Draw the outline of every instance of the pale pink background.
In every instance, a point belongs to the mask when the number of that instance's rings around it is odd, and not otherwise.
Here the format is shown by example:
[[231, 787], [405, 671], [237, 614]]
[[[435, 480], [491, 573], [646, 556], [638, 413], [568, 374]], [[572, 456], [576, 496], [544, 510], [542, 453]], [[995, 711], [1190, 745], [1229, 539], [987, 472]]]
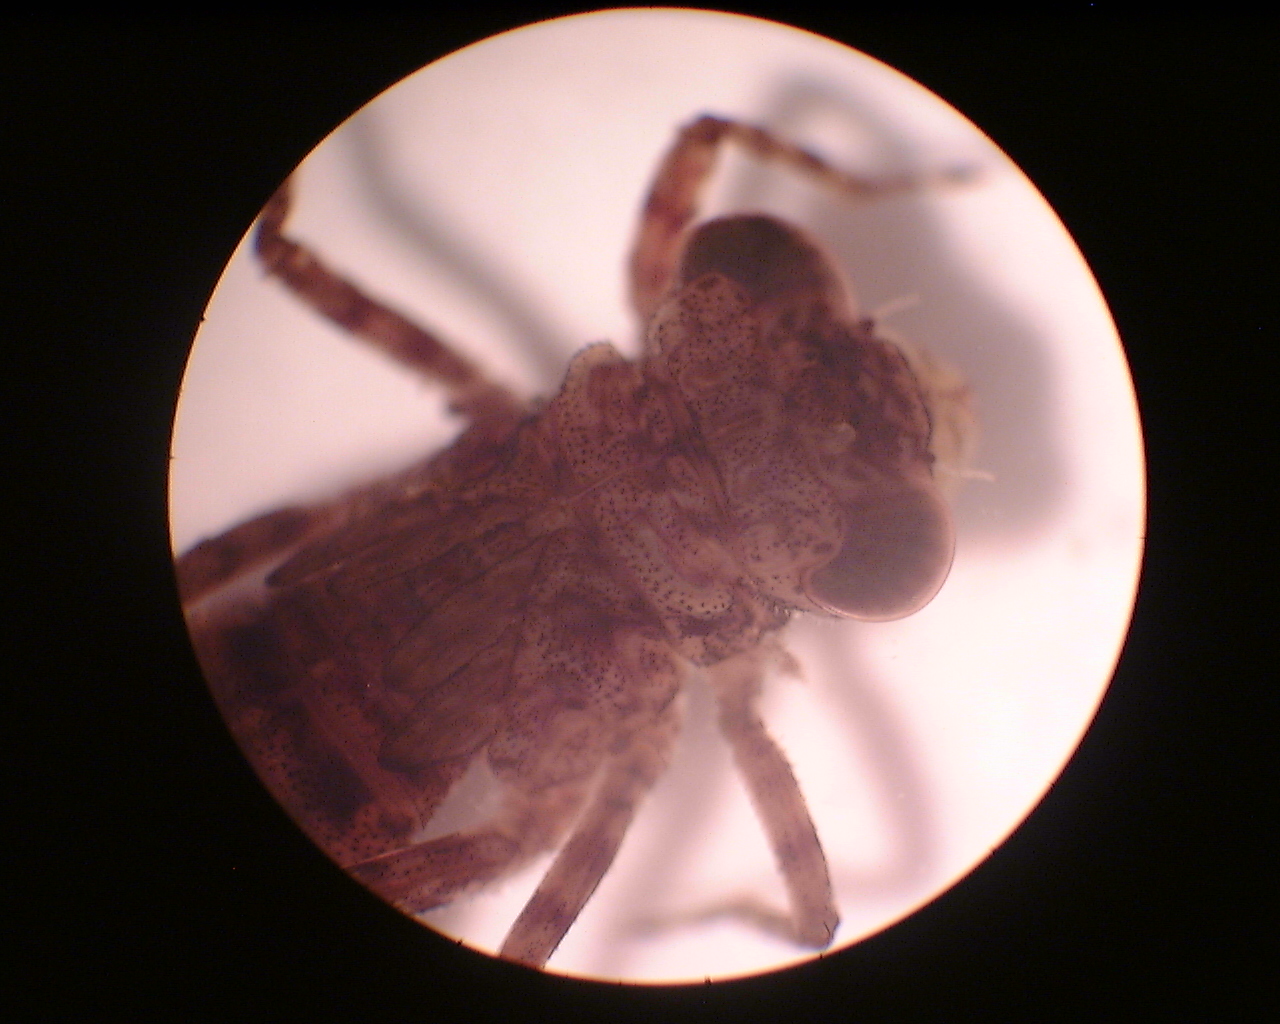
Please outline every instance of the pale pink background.
[[[1142, 544], [1144, 500], [1140, 430], [1124, 357], [1101, 296], [1072, 240], [1032, 186], [978, 130], [929, 92], [869, 57], [798, 31], [745, 18], [684, 11], [621, 11], [544, 23], [468, 48], [406, 80], [343, 125], [307, 160], [299, 179], [295, 231], [367, 288], [454, 340], [510, 385], [530, 394], [551, 393], [571, 352], [603, 337], [635, 352], [637, 329], [625, 305], [623, 268], [641, 197], [676, 127], [705, 110], [764, 124], [850, 168], [872, 173], [971, 165], [981, 173], [974, 184], [853, 209], [785, 173], [731, 159], [717, 183], [717, 208], [768, 208], [809, 226], [840, 254], [867, 311], [913, 296], [917, 304], [890, 317], [890, 329], [943, 355], [970, 379], [983, 425], [982, 444], [958, 502], [958, 552], [951, 577], [934, 603], [907, 621], [875, 625], [799, 620], [788, 633], [806, 679], [777, 681], [766, 696], [767, 721], [793, 761], [828, 853], [842, 916], [837, 948], [897, 921], [965, 875], [1023, 819], [1055, 778], [1096, 710], [1127, 628]], [[242, 244], [215, 293], [187, 370], [173, 447], [172, 524], [176, 550], [283, 503], [321, 496], [411, 461], [452, 436], [439, 393], [359, 347], [264, 278]], [[767, 846], [715, 730], [706, 694], [693, 687], [677, 761], [645, 806], [609, 875], [549, 965], [569, 974], [654, 981], [730, 976], [784, 965], [810, 956], [732, 910], [747, 904], [782, 913], [786, 901]], [[493, 951], [547, 864], [543, 859], [496, 888], [427, 917], [436, 928]], [[476, 777], [454, 803], [452, 822], [480, 811], [488, 793]]]

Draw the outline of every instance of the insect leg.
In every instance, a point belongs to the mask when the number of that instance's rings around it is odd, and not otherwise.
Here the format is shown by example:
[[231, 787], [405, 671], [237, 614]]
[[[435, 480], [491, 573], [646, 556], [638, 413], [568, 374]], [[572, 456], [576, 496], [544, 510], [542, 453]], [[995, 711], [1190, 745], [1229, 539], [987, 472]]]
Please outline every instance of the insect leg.
[[287, 180], [266, 204], [260, 217], [255, 243], [257, 252], [268, 272], [274, 275], [317, 312], [370, 343], [394, 360], [448, 388], [451, 406], [481, 425], [495, 420], [495, 433], [522, 416], [524, 405], [502, 386], [488, 381], [482, 371], [435, 335], [368, 295], [324, 264], [309, 248], [283, 234], [291, 203], [291, 180]]
[[834, 903], [826, 859], [811, 817], [792, 770], [780, 748], [767, 733], [755, 705], [762, 684], [762, 663], [758, 652], [733, 657], [706, 671], [718, 699], [720, 728], [731, 747], [786, 884], [792, 908], [797, 940], [806, 945], [824, 949], [831, 941], [839, 919]]
[[660, 166], [642, 212], [641, 224], [631, 257], [631, 299], [642, 323], [648, 323], [666, 291], [681, 256], [686, 230], [697, 217], [701, 195], [714, 169], [719, 147], [728, 140], [737, 143], [761, 161], [781, 163], [853, 199], [861, 201], [914, 190], [932, 181], [960, 181], [972, 176], [967, 169], [954, 169], [928, 176], [910, 174], [873, 178], [856, 175], [834, 167], [825, 160], [758, 127], [705, 114], [681, 130]]
[[594, 892], [613, 860], [643, 797], [666, 768], [678, 727], [678, 717], [670, 704], [659, 715], [650, 728], [639, 733], [628, 748], [609, 762], [591, 801], [574, 828], [574, 832], [508, 933], [499, 954], [505, 958], [540, 967], [547, 961]]
[[295, 546], [329, 518], [324, 509], [285, 508], [257, 517], [217, 537], [203, 541], [183, 554], [175, 563], [180, 595], [184, 605], [190, 607], [203, 596], [235, 577], [245, 575]]
[[350, 869], [352, 874], [386, 899], [409, 913], [426, 911], [450, 902], [465, 890], [489, 882], [511, 871], [524, 861], [554, 846], [572, 821], [588, 789], [587, 779], [551, 787], [535, 793], [510, 790], [503, 809], [495, 818], [477, 827], [429, 840], [355, 864]]

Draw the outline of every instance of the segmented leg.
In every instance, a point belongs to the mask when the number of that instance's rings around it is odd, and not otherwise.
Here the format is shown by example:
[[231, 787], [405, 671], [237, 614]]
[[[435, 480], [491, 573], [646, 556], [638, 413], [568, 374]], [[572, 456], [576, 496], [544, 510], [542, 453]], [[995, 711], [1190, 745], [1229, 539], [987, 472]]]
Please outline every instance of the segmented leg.
[[452, 407], [470, 417], [481, 430], [499, 437], [525, 412], [524, 405], [503, 387], [487, 380], [481, 370], [434, 335], [368, 295], [326, 266], [310, 249], [286, 236], [283, 229], [290, 210], [291, 181], [286, 180], [263, 208], [256, 237], [256, 250], [266, 268], [316, 311], [409, 368], [447, 386]]
[[778, 138], [757, 127], [704, 114], [681, 130], [660, 166], [642, 212], [642, 221], [631, 258], [631, 299], [642, 323], [647, 324], [665, 293], [682, 253], [685, 232], [697, 216], [701, 194], [713, 171], [721, 144], [732, 140], [761, 160], [781, 163], [859, 201], [915, 190], [931, 182], [955, 182], [972, 176], [967, 169], [957, 168], [926, 176], [907, 174], [873, 179], [845, 172], [806, 150]]
[[203, 596], [235, 578], [244, 576], [300, 543], [328, 519], [324, 509], [285, 508], [250, 520], [215, 538], [203, 541], [183, 554], [175, 563], [180, 595], [184, 606], [191, 607]]
[[818, 835], [792, 770], [780, 748], [767, 733], [755, 705], [762, 683], [762, 658], [755, 652], [732, 658], [706, 670], [719, 704], [719, 727], [729, 743], [786, 884], [792, 908], [797, 942], [824, 949], [832, 940], [839, 918], [834, 902], [827, 863]]
[[402, 909], [416, 914], [446, 904], [468, 889], [499, 878], [533, 856], [554, 847], [573, 820], [589, 787], [589, 778], [549, 788], [534, 794], [511, 791], [502, 810], [494, 819], [472, 829], [432, 839], [367, 860], [350, 868], [353, 875]]
[[678, 717], [670, 704], [649, 729], [638, 735], [623, 753], [612, 758], [590, 803], [575, 826], [575, 830], [512, 927], [500, 951], [501, 956], [537, 967], [544, 965], [575, 920], [612, 863], [641, 801], [667, 766], [678, 727]]

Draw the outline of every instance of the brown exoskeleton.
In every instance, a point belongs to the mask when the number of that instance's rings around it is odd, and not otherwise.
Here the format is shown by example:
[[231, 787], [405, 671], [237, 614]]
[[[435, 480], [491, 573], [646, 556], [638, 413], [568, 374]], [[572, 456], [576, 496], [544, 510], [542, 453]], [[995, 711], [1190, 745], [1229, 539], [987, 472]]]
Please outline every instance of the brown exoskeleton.
[[[875, 621], [911, 615], [935, 595], [951, 567], [954, 529], [932, 468], [964, 399], [860, 318], [833, 263], [803, 231], [768, 215], [746, 214], [696, 224], [699, 195], [726, 140], [861, 197], [914, 186], [912, 182], [859, 180], [758, 129], [706, 115], [683, 129], [660, 169], [647, 202], [631, 265], [632, 302], [646, 328], [643, 358], [629, 362], [607, 343], [590, 346], [574, 357], [558, 395], [540, 406], [519, 401], [434, 336], [355, 288], [284, 232], [291, 199], [287, 182], [263, 211], [255, 245], [265, 268], [312, 308], [448, 389], [452, 407], [471, 423], [454, 445], [397, 474], [320, 505], [271, 512], [197, 545], [177, 559], [179, 586], [199, 660], [231, 729], [273, 794], [326, 852], [375, 892], [409, 913], [439, 906], [558, 846], [553, 864], [509, 932], [500, 954], [535, 966], [546, 962], [609, 867], [642, 798], [666, 766], [678, 728], [675, 699], [690, 672], [701, 671], [717, 696], [719, 719], [787, 884], [797, 942], [823, 949], [839, 924], [824, 851], [787, 759], [765, 730], [755, 705], [765, 671], [787, 658], [776, 635], [796, 611]], [[424, 841], [418, 835], [474, 759], [482, 758], [502, 789], [501, 810], [478, 826]]]

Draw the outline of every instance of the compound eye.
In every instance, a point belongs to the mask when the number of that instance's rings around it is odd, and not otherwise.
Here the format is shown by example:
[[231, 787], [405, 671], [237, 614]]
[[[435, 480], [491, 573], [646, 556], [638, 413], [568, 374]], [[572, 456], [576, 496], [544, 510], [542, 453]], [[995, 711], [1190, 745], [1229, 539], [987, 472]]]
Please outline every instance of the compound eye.
[[935, 596], [949, 573], [954, 553], [954, 531], [949, 510], [933, 487], [912, 487], [873, 496], [865, 502], [845, 509], [846, 521], [843, 547], [832, 561], [812, 572], [806, 589], [812, 599], [834, 614], [867, 621], [885, 621], [905, 617], [921, 609]]

